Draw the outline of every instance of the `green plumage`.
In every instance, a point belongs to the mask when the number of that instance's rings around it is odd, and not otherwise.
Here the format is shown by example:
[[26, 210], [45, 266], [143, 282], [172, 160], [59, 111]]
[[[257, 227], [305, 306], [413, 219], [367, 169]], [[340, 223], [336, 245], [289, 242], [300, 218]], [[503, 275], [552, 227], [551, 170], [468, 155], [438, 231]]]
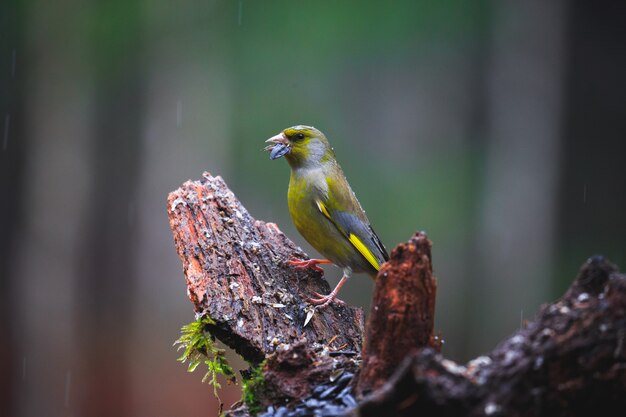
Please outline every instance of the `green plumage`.
[[267, 148], [272, 151], [272, 158], [284, 155], [291, 167], [291, 176], [288, 195], [289, 212], [298, 231], [313, 247], [334, 264], [350, 271], [367, 273], [375, 277], [380, 265], [388, 259], [387, 252], [372, 228], [367, 217], [347, 181], [325, 136], [317, 129], [306, 126], [295, 126], [285, 130], [280, 134], [269, 140], [277, 145]]

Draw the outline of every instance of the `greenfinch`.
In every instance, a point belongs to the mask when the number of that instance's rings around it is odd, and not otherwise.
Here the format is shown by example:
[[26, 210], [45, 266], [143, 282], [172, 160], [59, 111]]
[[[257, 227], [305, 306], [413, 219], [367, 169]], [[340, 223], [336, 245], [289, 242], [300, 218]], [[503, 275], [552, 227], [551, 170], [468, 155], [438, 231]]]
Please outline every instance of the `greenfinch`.
[[314, 127], [298, 125], [286, 129], [266, 141], [271, 144], [263, 149], [270, 152], [270, 158], [274, 160], [284, 156], [291, 168], [291, 174], [288, 193], [288, 208], [294, 225], [307, 242], [327, 259], [312, 259], [305, 261], [293, 258], [288, 263], [299, 268], [311, 268], [322, 271], [318, 264], [332, 263], [343, 269], [343, 277], [329, 295], [314, 293], [314, 297], [307, 300], [312, 304], [323, 308], [334, 301], [341, 302], [337, 297], [338, 292], [353, 273], [366, 273], [375, 278], [383, 262], [389, 260], [387, 251], [372, 228], [366, 215], [345, 177], [332, 148], [324, 134]]

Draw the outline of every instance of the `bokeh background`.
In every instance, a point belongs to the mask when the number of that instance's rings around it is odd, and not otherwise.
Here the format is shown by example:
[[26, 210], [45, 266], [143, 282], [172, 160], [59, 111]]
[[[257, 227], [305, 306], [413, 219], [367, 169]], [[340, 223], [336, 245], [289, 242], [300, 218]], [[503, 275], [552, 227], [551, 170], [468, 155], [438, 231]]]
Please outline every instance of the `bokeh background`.
[[[0, 3], [0, 416], [216, 416], [217, 404], [200, 373], [188, 374], [172, 345], [182, 325], [194, 320], [179, 261], [175, 253], [166, 213], [166, 193], [206, 170], [223, 177], [255, 218], [274, 222], [309, 253], [314, 254], [291, 225], [286, 206], [288, 167], [283, 160], [272, 162], [260, 150], [265, 139], [292, 124], [310, 124], [324, 130], [381, 239], [390, 249], [417, 230], [426, 230], [433, 242], [434, 269], [439, 281], [436, 326], [445, 340], [444, 355], [460, 362], [485, 353], [531, 318], [541, 304], [560, 297], [588, 256], [601, 253], [623, 267], [626, 262], [626, 2], [558, 0], [337, 2], [222, 0], [217, 1], [113, 0], [105, 2], [10, 0]], [[341, 293], [346, 301], [368, 308], [372, 285], [367, 276], [355, 276]], [[239, 397], [239, 387], [225, 387], [221, 396], [227, 407]], [[326, 274], [333, 285], [340, 275], [332, 266]]]

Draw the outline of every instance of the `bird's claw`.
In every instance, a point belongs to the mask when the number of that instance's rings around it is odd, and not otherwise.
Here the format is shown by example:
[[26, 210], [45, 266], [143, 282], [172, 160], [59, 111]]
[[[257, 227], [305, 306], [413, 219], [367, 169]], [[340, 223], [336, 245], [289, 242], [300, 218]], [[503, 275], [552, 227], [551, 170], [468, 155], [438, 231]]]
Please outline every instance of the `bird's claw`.
[[334, 302], [339, 305], [345, 305], [344, 301], [340, 300], [341, 299], [336, 298], [336, 294], [331, 293], [331, 294], [325, 296], [320, 294], [314, 291], [313, 294], [316, 298], [311, 297], [306, 300], [311, 304], [314, 305], [318, 308], [323, 308]]
[[291, 257], [287, 262], [287, 264], [291, 265], [299, 269], [305, 269], [309, 268], [321, 273], [325, 271], [317, 265], [321, 263], [330, 263], [329, 261], [317, 259], [303, 260], [293, 257]]

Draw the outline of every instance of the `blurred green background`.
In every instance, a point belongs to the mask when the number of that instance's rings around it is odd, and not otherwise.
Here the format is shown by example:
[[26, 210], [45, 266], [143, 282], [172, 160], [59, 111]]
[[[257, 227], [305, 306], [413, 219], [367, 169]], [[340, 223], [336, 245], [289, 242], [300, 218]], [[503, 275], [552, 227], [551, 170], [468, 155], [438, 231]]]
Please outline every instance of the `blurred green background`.
[[[439, 282], [436, 325], [445, 340], [444, 355], [461, 362], [485, 353], [531, 318], [541, 305], [562, 295], [587, 257], [600, 252], [623, 267], [626, 262], [626, 79], [626, 3], [573, 1], [454, 1], [332, 2], [225, 0], [215, 1], [115, 0], [104, 2], [7, 1], [0, 8], [0, 416], [193, 416], [218, 414], [210, 388], [178, 362], [172, 343], [193, 316], [167, 219], [165, 197], [185, 180], [199, 178], [204, 170], [223, 177], [255, 218], [274, 222], [311, 255], [315, 254], [297, 233], [288, 218], [286, 199], [289, 171], [285, 161], [271, 162], [261, 150], [265, 139], [294, 124], [312, 124], [326, 133], [376, 231], [390, 250], [417, 230], [426, 230], [432, 240], [434, 269]], [[372, 284], [366, 276], [354, 276], [341, 293], [347, 302], [369, 308]], [[227, 407], [239, 398], [239, 387], [226, 387], [221, 396]], [[340, 277], [338, 269], [326, 268], [331, 285]]]

